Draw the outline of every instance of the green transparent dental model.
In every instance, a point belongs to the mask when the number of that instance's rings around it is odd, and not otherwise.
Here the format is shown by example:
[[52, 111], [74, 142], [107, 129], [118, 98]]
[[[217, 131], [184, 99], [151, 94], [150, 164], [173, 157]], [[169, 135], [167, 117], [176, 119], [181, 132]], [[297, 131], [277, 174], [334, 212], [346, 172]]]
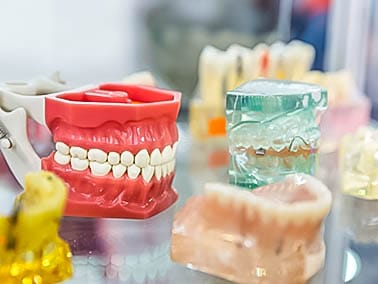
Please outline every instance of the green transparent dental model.
[[313, 174], [320, 135], [319, 123], [321, 115], [327, 107], [327, 91], [316, 85], [288, 81], [268, 80], [254, 80], [246, 83], [227, 93], [226, 105], [227, 130], [229, 141], [229, 151], [231, 156], [229, 169], [230, 183], [249, 188], [253, 188], [280, 180], [287, 174], [298, 172]]

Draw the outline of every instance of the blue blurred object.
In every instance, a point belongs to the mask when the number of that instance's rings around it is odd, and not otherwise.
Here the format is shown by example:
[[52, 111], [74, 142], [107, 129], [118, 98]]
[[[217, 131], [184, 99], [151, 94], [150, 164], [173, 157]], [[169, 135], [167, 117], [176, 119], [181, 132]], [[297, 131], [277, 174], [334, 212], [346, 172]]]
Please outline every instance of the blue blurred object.
[[325, 46], [327, 26], [328, 8], [328, 3], [323, 4], [321, 8], [310, 2], [312, 1], [307, 1], [310, 3], [305, 7], [301, 7], [300, 9], [296, 9], [295, 4], [293, 8], [291, 27], [291, 39], [301, 40], [314, 46], [316, 53], [312, 69], [319, 70], [324, 70], [324, 60]]

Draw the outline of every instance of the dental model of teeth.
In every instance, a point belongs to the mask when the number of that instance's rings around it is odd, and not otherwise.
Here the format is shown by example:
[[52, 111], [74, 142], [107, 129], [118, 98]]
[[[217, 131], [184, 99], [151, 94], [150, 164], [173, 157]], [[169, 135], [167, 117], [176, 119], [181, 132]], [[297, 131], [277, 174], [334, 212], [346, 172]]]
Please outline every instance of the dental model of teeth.
[[322, 268], [325, 255], [325, 248], [322, 235], [322, 222], [330, 210], [331, 204], [331, 194], [327, 187], [315, 178], [304, 174], [288, 175], [284, 181], [259, 188], [251, 192], [226, 184], [205, 184], [205, 195], [192, 197], [175, 216], [172, 232], [171, 247], [171, 258], [178, 263], [184, 264], [191, 268], [213, 274], [238, 283], [274, 283], [289, 284], [304, 283]]
[[8, 217], [0, 216], [0, 282], [9, 284], [30, 283], [58, 283], [70, 277], [72, 273], [71, 254], [68, 244], [59, 237], [58, 232], [60, 220], [64, 210], [68, 191], [63, 181], [53, 174], [53, 173], [42, 171], [27, 174], [25, 178], [25, 190], [16, 199], [11, 215]]
[[363, 199], [372, 200], [378, 200], [378, 186], [377, 182], [378, 178], [378, 130], [367, 127], [363, 127], [356, 132], [351, 134], [347, 134], [342, 140], [339, 153], [339, 159], [341, 182], [341, 188], [343, 193], [355, 196]]
[[229, 142], [229, 151], [231, 158], [229, 169], [230, 183], [245, 187], [252, 188], [278, 181], [288, 174], [298, 172], [313, 174], [320, 135], [319, 124], [321, 116], [327, 106], [327, 91], [316, 85], [286, 81], [260, 79], [248, 82], [237, 88], [227, 93], [226, 107], [227, 130]]
[[166, 145], [161, 152], [157, 147], [150, 152], [146, 149], [142, 149], [134, 155], [131, 151], [124, 151], [120, 153], [112, 151], [107, 153], [100, 149], [91, 149], [87, 150], [80, 147], [74, 146], [70, 147], [66, 144], [62, 142], [57, 142], [54, 157], [55, 162], [64, 166], [69, 164], [74, 171], [86, 171], [88, 168], [93, 176], [103, 177], [111, 173], [114, 178], [121, 178], [126, 174], [129, 179], [135, 179], [141, 176], [145, 182], [149, 183], [154, 176], [158, 182], [162, 177], [164, 178], [174, 172], [176, 151], [177, 147], [177, 141], [172, 146]]
[[147, 218], [168, 208], [177, 198], [177, 193], [172, 187], [178, 138], [178, 132], [176, 121], [179, 110], [181, 93], [160, 89], [145, 85], [111, 84], [101, 85], [91, 89], [61, 93], [46, 99], [45, 121], [52, 134], [56, 150], [42, 160], [42, 168], [54, 172], [69, 184], [69, 192], [66, 215], [73, 216], [131, 218]]
[[219, 50], [211, 45], [204, 48], [200, 56], [198, 73], [199, 79], [199, 97], [194, 99], [191, 103], [189, 121], [191, 131], [194, 137], [200, 140], [215, 136], [223, 136], [227, 133], [225, 132], [224, 109], [224, 100], [226, 92], [237, 87], [247, 81], [262, 77], [276, 79], [294, 80], [300, 78], [305, 72], [309, 71], [314, 58], [315, 51], [311, 45], [298, 41], [293, 41], [287, 44], [278, 41], [270, 46], [261, 43], [252, 49], [246, 48], [239, 45], [232, 45], [225, 51]]

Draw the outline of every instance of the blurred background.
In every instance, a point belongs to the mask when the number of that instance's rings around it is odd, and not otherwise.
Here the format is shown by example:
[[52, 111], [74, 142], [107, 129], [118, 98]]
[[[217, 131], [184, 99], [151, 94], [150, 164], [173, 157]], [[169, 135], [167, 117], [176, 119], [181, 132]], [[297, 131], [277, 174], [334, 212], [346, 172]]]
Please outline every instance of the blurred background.
[[119, 80], [128, 74], [136, 71], [151, 70], [157, 77], [161, 85], [180, 90], [184, 93], [184, 111], [197, 84], [197, 66], [199, 53], [205, 45], [211, 44], [224, 50], [232, 43], [239, 43], [248, 47], [253, 47], [259, 42], [273, 43], [278, 40], [287, 42], [293, 39], [300, 39], [313, 45], [316, 49], [316, 56], [313, 66], [314, 70], [336, 70], [346, 68], [352, 73], [358, 85], [373, 101], [373, 117], [378, 118], [378, 97], [376, 93], [378, 81], [374, 79], [378, 66], [378, 17], [377, 1], [337, 0], [210, 0], [203, 1], [167, 0], [111, 0], [107, 1], [95, 0], [36, 0], [32, 1], [12, 0], [5, 0], [1, 2], [0, 17], [0, 81], [20, 79], [24, 80], [59, 70], [63, 78], [71, 85], [76, 86], [88, 83]]

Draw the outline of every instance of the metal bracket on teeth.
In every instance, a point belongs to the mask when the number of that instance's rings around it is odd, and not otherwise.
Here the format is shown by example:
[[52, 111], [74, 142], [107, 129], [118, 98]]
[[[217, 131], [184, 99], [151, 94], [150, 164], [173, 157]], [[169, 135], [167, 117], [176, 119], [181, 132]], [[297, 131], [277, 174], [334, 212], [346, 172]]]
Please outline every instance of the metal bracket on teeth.
[[261, 156], [265, 155], [265, 150], [266, 149], [260, 148], [256, 150], [256, 155]]

